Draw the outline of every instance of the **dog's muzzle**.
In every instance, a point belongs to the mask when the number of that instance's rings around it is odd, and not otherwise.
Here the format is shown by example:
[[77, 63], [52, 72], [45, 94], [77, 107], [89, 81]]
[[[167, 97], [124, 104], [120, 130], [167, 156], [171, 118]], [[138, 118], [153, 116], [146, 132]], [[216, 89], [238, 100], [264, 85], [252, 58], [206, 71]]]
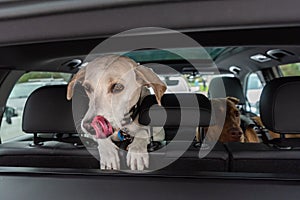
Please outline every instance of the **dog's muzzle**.
[[99, 115], [95, 117], [94, 116], [93, 122], [92, 120], [91, 125], [94, 129], [96, 134], [96, 138], [101, 139], [107, 138], [108, 137], [113, 134], [113, 129], [111, 125], [105, 117]]

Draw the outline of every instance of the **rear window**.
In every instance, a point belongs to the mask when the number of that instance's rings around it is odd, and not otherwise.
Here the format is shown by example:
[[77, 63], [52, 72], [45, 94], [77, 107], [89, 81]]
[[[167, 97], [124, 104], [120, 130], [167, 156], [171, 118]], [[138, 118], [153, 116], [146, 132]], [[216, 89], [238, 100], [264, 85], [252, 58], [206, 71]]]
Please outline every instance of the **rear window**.
[[[159, 78], [167, 85], [167, 89], [165, 93], [200, 93], [206, 96], [208, 96], [208, 91], [211, 80], [216, 77], [232, 77], [235, 75], [231, 74], [214, 74], [212, 73], [208, 74], [194, 73], [192, 74], [177, 74], [159, 75]], [[150, 89], [152, 94], [155, 94], [154, 93], [150, 87], [149, 90]]]
[[234, 77], [234, 75], [232, 74], [202, 74], [198, 73], [200, 74], [193, 74], [185, 75], [185, 76], [187, 79], [192, 92], [200, 93], [206, 96], [208, 96], [208, 92], [210, 83], [213, 78], [220, 77]]

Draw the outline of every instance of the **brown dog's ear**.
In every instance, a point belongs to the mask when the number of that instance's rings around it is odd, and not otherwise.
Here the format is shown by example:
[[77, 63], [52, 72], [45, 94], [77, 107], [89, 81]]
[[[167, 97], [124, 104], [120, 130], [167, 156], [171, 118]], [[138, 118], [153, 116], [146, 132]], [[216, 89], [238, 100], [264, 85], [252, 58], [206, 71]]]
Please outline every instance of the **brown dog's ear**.
[[82, 82], [85, 76], [85, 68], [83, 68], [79, 70], [72, 78], [68, 85], [67, 90], [67, 99], [70, 100], [71, 100], [72, 96], [73, 98], [73, 93], [74, 87], [77, 82]]
[[136, 80], [142, 84], [148, 87], [152, 87], [154, 91], [158, 104], [161, 105], [161, 98], [166, 90], [167, 88], [166, 84], [162, 81], [160, 79], [152, 70], [152, 69], [145, 67], [141, 65], [138, 65], [135, 69], [136, 76]]
[[227, 97], [227, 101], [228, 100], [232, 102], [237, 105], [238, 104], [240, 100], [238, 98], [232, 97]]

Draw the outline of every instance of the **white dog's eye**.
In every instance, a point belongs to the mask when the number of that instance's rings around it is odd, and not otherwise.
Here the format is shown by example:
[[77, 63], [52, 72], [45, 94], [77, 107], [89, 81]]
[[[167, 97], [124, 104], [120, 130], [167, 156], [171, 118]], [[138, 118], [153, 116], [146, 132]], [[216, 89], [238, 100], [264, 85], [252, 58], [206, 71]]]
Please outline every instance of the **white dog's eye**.
[[124, 88], [124, 86], [123, 85], [119, 83], [116, 83], [112, 85], [111, 90], [112, 93], [116, 93], [121, 92]]

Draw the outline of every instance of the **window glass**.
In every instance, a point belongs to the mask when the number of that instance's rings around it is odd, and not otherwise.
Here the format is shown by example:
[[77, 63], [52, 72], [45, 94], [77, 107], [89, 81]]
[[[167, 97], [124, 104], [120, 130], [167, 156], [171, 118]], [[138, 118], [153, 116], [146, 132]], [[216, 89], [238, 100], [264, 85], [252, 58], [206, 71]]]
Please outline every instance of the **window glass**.
[[230, 77], [234, 77], [234, 75], [232, 74], [198, 74], [194, 75], [190, 74], [191, 75], [185, 75], [187, 79], [192, 92], [196, 92], [204, 94], [206, 96], [208, 96], [208, 91], [210, 83], [213, 78], [222, 76]]
[[291, 63], [293, 64], [280, 65], [279, 68], [281, 71], [284, 77], [285, 76], [300, 76], [300, 63]]
[[166, 83], [167, 87], [167, 89], [166, 93], [179, 93], [190, 92], [191, 90], [191, 89], [186, 78], [182, 75], [178, 74], [179, 75], [159, 75], [159, 78]]
[[[182, 60], [181, 54], [185, 55], [185, 59], [199, 59], [199, 54], [203, 53], [203, 57], [208, 57], [205, 55], [208, 55], [213, 59], [217, 58], [226, 48], [224, 47], [206, 47], [204, 48], [180, 48], [170, 49], [168, 49], [173, 51], [171, 51], [158, 49], [149, 50], [149, 49], [145, 50], [133, 51], [126, 53], [123, 55], [133, 59], [138, 62], [159, 61]], [[244, 48], [235, 48], [235, 51], [240, 51]]]
[[[231, 74], [202, 74], [199, 73], [195, 74], [187, 74], [181, 75], [183, 74], [177, 74], [159, 75], [159, 77], [162, 81], [166, 83], [167, 87], [167, 89], [165, 93], [185, 93], [189, 92], [194, 93], [200, 93], [206, 95], [204, 96], [208, 96], [208, 91], [209, 85], [211, 80], [216, 77], [223, 76], [233, 77], [235, 75]], [[151, 87], [150, 89], [149, 87], [151, 94], [154, 94], [154, 92]]]
[[246, 89], [246, 96], [249, 104], [247, 105], [247, 109], [252, 112], [258, 115], [259, 115], [259, 102], [261, 94], [263, 87], [263, 85], [257, 73], [251, 73], [248, 78], [247, 80]]
[[43, 86], [50, 85], [58, 85], [67, 84], [72, 74], [61, 73], [43, 72], [31, 72], [23, 75], [18, 81], [12, 90], [9, 96], [7, 101], [6, 108], [2, 121], [0, 132], [2, 142], [8, 141], [25, 134], [22, 130], [22, 120], [23, 110], [27, 99], [30, 94], [35, 90]]

